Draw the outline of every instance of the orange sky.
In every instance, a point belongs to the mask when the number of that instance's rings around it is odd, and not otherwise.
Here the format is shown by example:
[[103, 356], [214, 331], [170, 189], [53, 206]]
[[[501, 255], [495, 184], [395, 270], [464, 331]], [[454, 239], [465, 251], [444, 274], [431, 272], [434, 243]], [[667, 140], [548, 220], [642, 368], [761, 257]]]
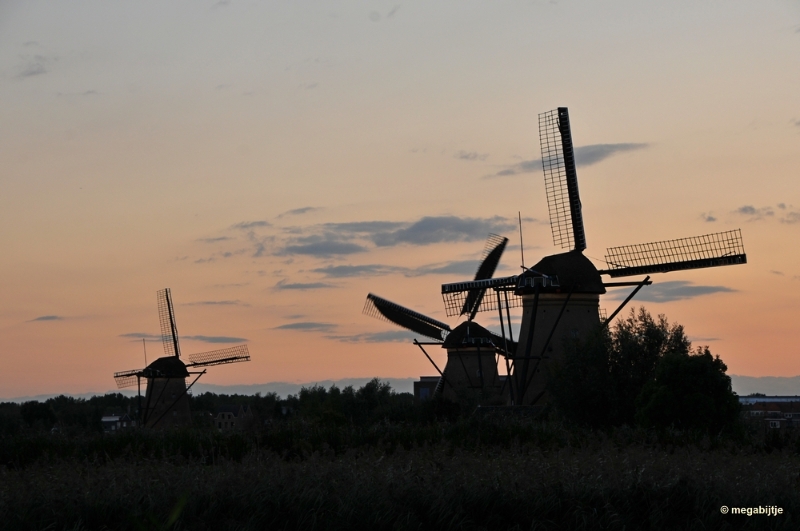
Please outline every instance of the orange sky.
[[[800, 7], [794, 2], [671, 3], [663, 6], [617, 1], [592, 7], [579, 2], [438, 2], [434, 5], [381, 2], [141, 2], [126, 4], [79, 0], [65, 5], [33, 1], [0, 3], [0, 276], [0, 397], [113, 389], [112, 372], [143, 366], [141, 338], [159, 334], [155, 291], [172, 287], [184, 353], [222, 348], [243, 339], [250, 345], [251, 363], [212, 368], [202, 381], [223, 384], [431, 374], [430, 364], [390, 325], [360, 314], [368, 291], [445, 321], [440, 284], [472, 277], [490, 230], [512, 239], [498, 274], [518, 272], [517, 211], [524, 217], [526, 263], [553, 252], [541, 170], [523, 163], [540, 159], [537, 114], [568, 105], [576, 147], [595, 146], [595, 157], [577, 161], [589, 255], [600, 268], [607, 247], [742, 228], [748, 265], [655, 276], [637, 302], [684, 325], [695, 344], [707, 344], [728, 363], [730, 374], [800, 375], [796, 325], [800, 310], [800, 179]], [[149, 360], [161, 351], [158, 340], [147, 342]], [[600, 304], [610, 312], [617, 303], [610, 294]], [[478, 320], [493, 327], [497, 320], [487, 314]]]

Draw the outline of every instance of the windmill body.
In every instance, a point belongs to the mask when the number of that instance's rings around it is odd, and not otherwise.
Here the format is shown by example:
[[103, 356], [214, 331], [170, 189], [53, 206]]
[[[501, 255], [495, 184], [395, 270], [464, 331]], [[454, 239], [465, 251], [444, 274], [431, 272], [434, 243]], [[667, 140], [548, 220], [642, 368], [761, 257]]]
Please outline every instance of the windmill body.
[[[205, 367], [216, 365], [250, 361], [247, 345], [240, 345], [208, 352], [189, 355], [189, 363], [182, 362], [171, 292], [168, 288], [157, 292], [158, 310], [165, 356], [157, 359], [143, 369], [119, 372], [113, 375], [119, 388], [135, 385], [139, 388], [139, 425], [153, 429], [165, 429], [191, 424], [192, 420], [189, 404], [188, 393], [194, 383], [206, 372]], [[141, 382], [143, 378], [146, 383], [146, 392], [143, 403], [141, 395]], [[193, 375], [197, 375], [187, 387], [186, 379]]]
[[502, 346], [493, 344], [498, 341], [496, 335], [474, 322], [467, 321], [460, 324], [448, 334], [441, 347], [447, 351], [447, 361], [439, 388], [446, 399], [459, 403], [493, 405], [505, 403], [506, 399], [502, 397], [504, 389], [497, 370], [497, 350]]

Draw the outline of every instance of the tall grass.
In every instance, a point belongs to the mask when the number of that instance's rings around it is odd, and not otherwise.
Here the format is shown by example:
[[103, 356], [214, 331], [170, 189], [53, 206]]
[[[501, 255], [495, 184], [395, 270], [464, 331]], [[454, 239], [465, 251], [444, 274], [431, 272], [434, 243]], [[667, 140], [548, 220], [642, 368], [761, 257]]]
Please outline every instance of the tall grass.
[[[800, 510], [800, 462], [795, 441], [789, 437], [774, 441], [714, 439], [698, 434], [622, 428], [606, 432], [577, 429], [555, 421], [534, 421], [512, 417], [462, 419], [452, 422], [409, 423], [385, 422], [363, 425], [297, 419], [276, 424], [264, 431], [225, 435], [211, 431], [191, 430], [160, 433], [134, 432], [76, 438], [44, 435], [0, 438], [0, 529], [25, 529], [438, 529], [797, 529]], [[778, 517], [722, 515], [719, 506], [779, 505], [786, 512]]]

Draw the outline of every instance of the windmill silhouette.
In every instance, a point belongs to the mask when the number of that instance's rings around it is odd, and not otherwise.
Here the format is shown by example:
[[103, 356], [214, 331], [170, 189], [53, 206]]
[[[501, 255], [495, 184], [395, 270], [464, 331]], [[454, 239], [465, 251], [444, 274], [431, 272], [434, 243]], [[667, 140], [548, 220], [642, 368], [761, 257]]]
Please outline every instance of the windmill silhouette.
[[[546, 193], [553, 243], [569, 251], [544, 257], [521, 274], [488, 282], [472, 281], [441, 285], [447, 316], [458, 314], [457, 308], [475, 294], [491, 288], [497, 291], [497, 298], [487, 297], [477, 311], [498, 310], [502, 321], [504, 309], [522, 306], [523, 312], [519, 336], [519, 346], [511, 358], [512, 373], [511, 403], [522, 405], [536, 404], [545, 396], [547, 385], [547, 369], [551, 361], [563, 356], [565, 340], [583, 337], [611, 321], [643, 286], [651, 284], [649, 274], [747, 263], [740, 229], [686, 238], [609, 248], [604, 259], [609, 268], [600, 270], [582, 253], [587, 248], [568, 110], [561, 107], [539, 115], [539, 129]], [[599, 296], [605, 293], [607, 287], [634, 286], [633, 291], [608, 318], [601, 320], [599, 313]], [[601, 275], [607, 275], [613, 278], [640, 275], [647, 275], [643, 280], [628, 282], [603, 282]]]
[[[446, 397], [454, 401], [496, 402], [503, 393], [503, 383], [497, 371], [498, 353], [507, 356], [516, 349], [516, 343], [494, 333], [475, 323], [473, 319], [481, 306], [486, 291], [478, 289], [470, 292], [459, 305], [459, 316], [466, 316], [467, 320], [453, 329], [447, 324], [370, 293], [367, 297], [363, 313], [395, 324], [432, 340], [427, 342], [415, 339], [413, 343], [419, 347], [441, 376], [435, 392], [443, 392]], [[491, 234], [486, 243], [482, 259], [475, 276], [475, 281], [485, 281], [491, 279], [508, 242], [507, 238]], [[447, 364], [441, 370], [425, 349], [425, 345], [438, 345], [447, 350]]]
[[[142, 369], [118, 372], [113, 375], [119, 389], [137, 385], [139, 405], [139, 421], [141, 426], [160, 429], [192, 423], [187, 392], [206, 371], [205, 367], [217, 365], [250, 361], [247, 344], [206, 352], [189, 355], [189, 364], [182, 361], [173, 304], [170, 289], [166, 288], [157, 292], [158, 309], [162, 340], [165, 356], [157, 359]], [[145, 404], [142, 406], [141, 385], [141, 378], [146, 379], [146, 389]], [[186, 379], [192, 375], [197, 375], [188, 387]], [[198, 371], [188, 369], [203, 369]]]

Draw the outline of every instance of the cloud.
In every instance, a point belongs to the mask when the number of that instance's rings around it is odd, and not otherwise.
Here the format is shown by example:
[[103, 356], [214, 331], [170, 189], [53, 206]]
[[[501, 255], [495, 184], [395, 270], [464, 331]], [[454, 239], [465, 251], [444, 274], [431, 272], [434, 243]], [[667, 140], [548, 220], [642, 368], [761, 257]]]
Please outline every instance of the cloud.
[[24, 62], [19, 71], [18, 78], [23, 78], [32, 77], [44, 74], [48, 72], [48, 65], [54, 61], [54, 58], [47, 57], [40, 55], [29, 56], [25, 54], [22, 58]]
[[338, 286], [331, 284], [322, 282], [302, 283], [287, 283], [286, 280], [280, 280], [272, 289], [279, 290], [309, 290], [314, 289], [335, 288]]
[[779, 220], [783, 223], [790, 224], [800, 223], [800, 212], [793, 211], [795, 212], [790, 212], [786, 214], [787, 215]]
[[689, 336], [688, 338], [690, 342], [695, 343], [695, 342], [699, 343], [703, 343], [719, 341], [721, 340], [721, 338], [715, 337], [693, 336]]
[[409, 223], [401, 222], [377, 221], [367, 221], [363, 222], [329, 223], [324, 224], [323, 227], [332, 231], [342, 233], [365, 234], [375, 233], [384, 231], [388, 231], [407, 226]]
[[216, 243], [224, 241], [232, 240], [234, 238], [227, 236], [220, 236], [222, 237], [206, 238], [200, 238], [196, 240], [196, 241], [204, 243]]
[[715, 217], [710, 213], [702, 213], [701, 215], [701, 219], [702, 219], [706, 222], [713, 222], [717, 221], [717, 218]]
[[408, 268], [378, 264], [367, 264], [365, 265], [347, 265], [329, 266], [313, 269], [312, 272], [323, 274], [328, 278], [343, 278], [356, 277], [377, 276], [400, 273], [404, 274], [408, 272]]
[[[667, 282], [655, 283], [650, 286], [645, 286], [636, 296], [636, 300], [647, 302], [668, 302], [689, 299], [704, 295], [716, 293], [736, 292], [737, 290], [723, 286], [712, 286], [694, 285], [690, 282], [686, 281], [665, 281]], [[629, 290], [615, 290], [610, 293], [610, 299], [615, 300], [623, 300], [629, 295]]]
[[774, 216], [774, 212], [772, 207], [765, 207], [757, 208], [751, 205], [743, 205], [735, 210], [734, 214], [748, 217], [748, 221], [755, 221]]
[[463, 260], [422, 266], [416, 270], [412, 270], [405, 276], [419, 276], [433, 274], [464, 275], [473, 276], [477, 270], [480, 263], [478, 260]]
[[277, 216], [279, 219], [285, 216], [294, 215], [301, 215], [312, 211], [323, 210], [318, 207], [303, 207], [301, 208], [294, 209], [284, 212]]
[[775, 270], [772, 270], [769, 272], [775, 275], [781, 276], [785, 276], [783, 272]]
[[143, 339], [155, 341], [157, 340], [160, 341], [163, 337], [160, 335], [144, 333], [125, 333], [127, 334], [122, 334], [118, 337], [121, 337], [135, 339]]
[[488, 154], [480, 154], [475, 151], [469, 151], [459, 150], [454, 156], [458, 159], [462, 160], [473, 161], [477, 160], [481, 161], [485, 160], [488, 156]]
[[45, 321], [55, 321], [62, 320], [65, 318], [64, 317], [56, 315], [44, 315], [35, 318], [29, 321], [30, 322]]
[[274, 327], [274, 329], [281, 330], [315, 331], [321, 331], [325, 332], [333, 330], [337, 325], [331, 323], [311, 322], [296, 322]]
[[397, 4], [388, 12], [386, 16], [387, 18], [391, 18], [396, 14], [400, 7], [400, 4]]
[[213, 336], [195, 335], [190, 336], [182, 336], [182, 339], [198, 341], [217, 344], [222, 343], [238, 343], [245, 342], [248, 340], [245, 338], [236, 337], [220, 336]]
[[237, 229], [246, 230], [263, 227], [268, 227], [272, 225], [264, 220], [257, 220], [259, 221], [246, 222], [242, 222], [235, 224], [230, 227], [233, 229]]
[[234, 305], [249, 306], [249, 305], [238, 300], [222, 300], [218, 301], [200, 301], [181, 304], [184, 306], [229, 306]]
[[351, 254], [364, 252], [368, 249], [360, 245], [352, 243], [337, 241], [320, 241], [312, 243], [293, 245], [288, 245], [281, 250], [281, 254], [293, 254], [308, 255], [324, 257], [335, 255]]
[[[618, 153], [633, 151], [647, 148], [651, 144], [645, 143], [618, 143], [616, 144], [598, 144], [576, 147], [574, 151], [575, 155], [576, 167], [590, 166], [598, 163]], [[542, 159], [535, 159], [521, 162], [499, 171], [493, 175], [489, 175], [484, 178], [500, 177], [533, 172], [542, 170]]]
[[409, 331], [400, 330], [389, 331], [373, 333], [369, 333], [346, 336], [328, 336], [328, 339], [351, 343], [384, 343], [411, 342], [414, 338], [419, 336]]
[[446, 242], [460, 242], [475, 241], [484, 239], [488, 233], [499, 233], [514, 229], [515, 224], [505, 218], [497, 216], [490, 218], [462, 218], [454, 216], [441, 216], [437, 217], [425, 217], [407, 227], [387, 232], [378, 233], [372, 236], [373, 242], [380, 247], [392, 246], [400, 244], [423, 245]]

